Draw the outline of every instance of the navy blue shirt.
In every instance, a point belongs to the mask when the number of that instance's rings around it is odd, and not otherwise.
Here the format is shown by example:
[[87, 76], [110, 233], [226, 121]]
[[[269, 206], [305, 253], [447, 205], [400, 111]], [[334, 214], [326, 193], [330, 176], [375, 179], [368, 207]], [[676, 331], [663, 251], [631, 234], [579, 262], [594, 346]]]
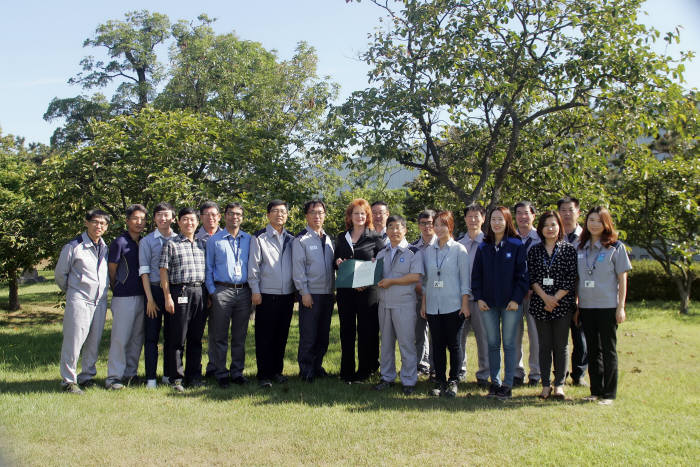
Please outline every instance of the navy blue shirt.
[[529, 277], [526, 259], [526, 247], [519, 238], [506, 237], [498, 245], [482, 242], [476, 252], [472, 272], [471, 289], [475, 301], [484, 300], [490, 308], [505, 308], [510, 301], [521, 304], [529, 288]]
[[143, 285], [139, 273], [139, 245], [131, 237], [127, 230], [111, 242], [108, 255], [108, 262], [118, 264], [116, 276], [113, 289], [113, 296], [120, 297], [135, 296], [144, 295]]

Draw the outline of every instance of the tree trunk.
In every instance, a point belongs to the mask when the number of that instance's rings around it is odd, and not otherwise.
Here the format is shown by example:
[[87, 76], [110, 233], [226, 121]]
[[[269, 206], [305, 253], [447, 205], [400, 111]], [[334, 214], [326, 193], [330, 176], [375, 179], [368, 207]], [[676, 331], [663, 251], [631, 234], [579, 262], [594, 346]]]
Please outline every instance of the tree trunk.
[[8, 309], [11, 311], [15, 311], [20, 309], [18, 294], [18, 285], [19, 287], [18, 279], [17, 270], [9, 270], [9, 305]]
[[691, 293], [692, 281], [692, 277], [689, 273], [686, 281], [681, 278], [675, 278], [680, 297], [680, 306], [679, 313], [686, 316], [689, 312], [690, 297]]

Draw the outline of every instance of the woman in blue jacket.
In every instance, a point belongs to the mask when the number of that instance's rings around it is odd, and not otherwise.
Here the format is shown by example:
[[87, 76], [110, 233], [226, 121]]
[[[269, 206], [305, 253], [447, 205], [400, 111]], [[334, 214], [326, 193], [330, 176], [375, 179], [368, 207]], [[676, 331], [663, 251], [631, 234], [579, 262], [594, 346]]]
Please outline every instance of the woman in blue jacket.
[[[506, 207], [498, 206], [490, 213], [486, 237], [477, 249], [472, 270], [472, 293], [482, 313], [482, 319], [487, 335], [491, 384], [487, 397], [496, 397], [503, 400], [512, 397], [512, 389], [514, 371], [517, 364], [515, 343], [518, 326], [522, 318], [522, 301], [529, 288], [529, 282], [525, 246], [517, 236], [510, 211]], [[505, 376], [503, 380], [500, 379], [501, 354], [501, 332], [503, 337]]]

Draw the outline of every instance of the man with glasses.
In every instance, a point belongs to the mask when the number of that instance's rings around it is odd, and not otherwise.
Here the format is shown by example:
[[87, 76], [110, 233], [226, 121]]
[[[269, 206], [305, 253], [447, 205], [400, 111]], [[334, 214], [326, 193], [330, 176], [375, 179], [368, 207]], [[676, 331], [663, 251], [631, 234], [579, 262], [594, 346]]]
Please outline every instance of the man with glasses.
[[126, 209], [126, 230], [110, 244], [108, 258], [108, 269], [113, 296], [111, 301], [112, 323], [110, 347], [108, 363], [108, 375], [105, 383], [108, 390], [122, 390], [125, 385], [130, 385], [136, 376], [144, 338], [145, 319], [144, 314], [145, 306], [143, 285], [139, 273], [139, 243], [146, 224], [147, 209], [141, 204], [133, 204]]
[[[218, 204], [212, 201], [206, 201], [200, 205], [199, 210], [201, 226], [195, 235], [196, 239], [201, 240], [206, 248], [206, 243], [213, 235], [221, 230], [220, 225], [221, 217]], [[211, 300], [209, 296], [207, 288], [203, 286], [203, 304], [204, 302], [207, 318], [211, 313]], [[211, 347], [208, 350], [208, 362], [205, 373], [207, 377], [214, 377], [215, 369], [212, 360]], [[209, 327], [208, 334], [211, 334], [211, 322], [209, 319]]]
[[383, 201], [376, 201], [371, 204], [372, 218], [373, 222], [374, 230], [381, 235], [386, 245], [390, 244], [386, 231], [386, 226], [387, 220], [390, 214], [387, 203]]
[[268, 388], [274, 383], [284, 383], [288, 379], [282, 374], [284, 357], [293, 310], [294, 300], [294, 286], [292, 276], [292, 243], [293, 237], [284, 227], [288, 217], [288, 207], [286, 202], [281, 200], [271, 200], [267, 206], [268, 225], [255, 233], [251, 241], [250, 253], [248, 265], [248, 280], [252, 293], [252, 303], [256, 306], [255, 321], [255, 337], [257, 370], [257, 377], [261, 387]]
[[[582, 327], [577, 326], [572, 318], [570, 326], [571, 335], [573, 347], [571, 357], [571, 372], [572, 384], [576, 386], [588, 386], [584, 376], [587, 370], [588, 362], [588, 356], [586, 339]], [[565, 232], [564, 237], [567, 242], [576, 245], [583, 229], [578, 223], [580, 212], [579, 199], [567, 196], [562, 198], [557, 201], [557, 208], [560, 215]]]
[[[225, 388], [229, 387], [231, 382], [241, 385], [247, 383], [247, 378], [243, 374], [245, 363], [245, 344], [252, 307], [251, 292], [248, 282], [248, 267], [251, 239], [250, 235], [240, 229], [243, 219], [243, 206], [238, 203], [228, 203], [224, 211], [225, 228], [215, 234], [208, 240], [206, 248], [206, 286], [212, 301], [209, 329], [209, 354], [214, 367], [215, 376], [220, 387]], [[231, 350], [231, 363], [229, 370], [226, 366], [228, 348], [229, 326], [231, 330], [230, 346]]]
[[[460, 354], [462, 361], [460, 372], [460, 379], [466, 376], [466, 343], [470, 328], [473, 332], [477, 347], [478, 368], [475, 375], [478, 387], [484, 389], [489, 387], [489, 377], [488, 344], [486, 333], [482, 319], [482, 313], [472, 295], [469, 302], [470, 310], [470, 318], [465, 321], [460, 338]], [[480, 203], [472, 203], [464, 209], [464, 218], [467, 229], [467, 233], [458, 241], [466, 248], [469, 260], [470, 270], [473, 266], [477, 248], [482, 242], [484, 238], [482, 227], [485, 220], [485, 209]]]
[[[431, 343], [429, 336], [428, 322], [420, 314], [423, 290], [420, 280], [415, 286], [417, 297], [416, 312], [417, 316], [415, 334], [417, 357], [417, 370], [419, 375], [430, 375], [433, 368]], [[421, 251], [434, 243], [437, 238], [434, 231], [433, 224], [436, 212], [430, 209], [426, 209], [419, 214], [417, 219], [421, 236], [411, 245]]]
[[299, 316], [299, 338], [298, 361], [301, 379], [308, 382], [313, 382], [314, 378], [326, 376], [326, 372], [322, 366], [323, 360], [328, 348], [331, 317], [334, 302], [333, 295], [334, 281], [333, 258], [334, 254], [333, 243], [323, 229], [326, 212], [325, 202], [319, 200], [310, 200], [303, 206], [307, 225], [293, 240], [292, 260], [293, 264], [293, 278], [295, 286], [301, 296]]
[[[96, 373], [99, 346], [105, 323], [109, 281], [107, 261], [108, 249], [102, 237], [108, 227], [110, 216], [104, 211], [96, 209], [88, 211], [85, 217], [86, 231], [79, 235], [63, 247], [55, 270], [55, 282], [66, 295], [66, 301], [63, 322], [63, 339], [60, 360], [60, 372], [64, 391], [73, 394], [84, 394], [79, 385], [90, 386]], [[77, 362], [82, 349], [82, 372], [76, 376]]]

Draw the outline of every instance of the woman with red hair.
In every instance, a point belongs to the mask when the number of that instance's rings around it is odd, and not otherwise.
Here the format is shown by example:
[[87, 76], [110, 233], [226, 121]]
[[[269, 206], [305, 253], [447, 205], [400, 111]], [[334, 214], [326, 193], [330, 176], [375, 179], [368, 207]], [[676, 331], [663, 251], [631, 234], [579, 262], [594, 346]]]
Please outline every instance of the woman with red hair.
[[588, 212], [578, 246], [578, 310], [575, 316], [575, 321], [580, 320], [588, 343], [590, 390], [592, 394], [585, 399], [596, 401], [603, 405], [610, 405], [616, 397], [618, 377], [618, 367], [616, 347], [616, 330], [618, 325], [626, 319], [625, 306], [627, 283], [627, 273], [632, 268], [624, 245], [617, 240], [618, 236], [610, 213], [605, 207], [597, 206]]
[[[337, 300], [340, 323], [341, 355], [340, 377], [348, 384], [367, 380], [379, 367], [379, 338], [378, 299], [376, 286], [357, 288], [337, 288]], [[335, 247], [334, 262], [336, 267], [347, 258], [367, 261], [373, 260], [385, 245], [382, 237], [373, 230], [372, 215], [369, 203], [363, 199], [355, 199], [348, 206], [345, 213], [345, 223], [347, 230], [344, 234], [338, 236]], [[357, 371], [355, 364], [355, 341], [357, 335], [358, 359]]]

